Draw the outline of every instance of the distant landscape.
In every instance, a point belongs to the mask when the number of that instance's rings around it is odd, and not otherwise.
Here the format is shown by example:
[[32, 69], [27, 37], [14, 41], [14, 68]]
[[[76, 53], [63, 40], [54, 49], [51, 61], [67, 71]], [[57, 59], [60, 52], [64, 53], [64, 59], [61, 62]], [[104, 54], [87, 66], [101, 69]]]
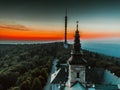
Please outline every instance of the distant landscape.
[[[109, 56], [120, 57], [120, 38], [110, 38], [108, 39], [103, 39], [89, 40], [81, 40], [82, 48], [90, 51], [99, 53], [104, 54]], [[63, 42], [63, 40], [59, 40], [57, 41], [55, 40], [56, 41], [51, 40], [53, 41], [36, 41], [38, 40], [34, 41], [16, 41], [4, 40], [2, 41], [1, 39], [0, 44], [42, 44], [46, 43], [59, 42]], [[69, 40], [68, 42], [69, 44], [73, 44], [73, 40]]]
[[82, 44], [82, 48], [95, 52], [96, 52], [107, 55], [116, 57], [120, 57], [120, 39], [119, 38], [117, 39], [109, 39], [101, 40], [97, 40], [91, 41], [93, 40], [89, 41], [85, 41], [83, 40]]
[[[55, 42], [53, 43], [34, 44], [0, 44], [0, 85], [0, 90], [42, 90], [46, 84], [48, 76], [49, 76], [51, 71], [52, 65], [54, 58], [58, 58], [59, 60], [57, 66], [58, 68], [62, 67], [59, 65], [62, 63], [66, 63], [66, 62], [70, 56], [71, 48], [72, 50], [72, 45], [70, 44], [68, 49], [65, 49], [62, 42]], [[110, 56], [104, 56], [106, 55], [96, 53], [86, 50], [83, 49], [83, 57], [88, 61], [87, 66], [90, 66], [94, 68], [102, 68], [110, 70], [111, 72], [120, 77], [120, 58], [118, 58]]]

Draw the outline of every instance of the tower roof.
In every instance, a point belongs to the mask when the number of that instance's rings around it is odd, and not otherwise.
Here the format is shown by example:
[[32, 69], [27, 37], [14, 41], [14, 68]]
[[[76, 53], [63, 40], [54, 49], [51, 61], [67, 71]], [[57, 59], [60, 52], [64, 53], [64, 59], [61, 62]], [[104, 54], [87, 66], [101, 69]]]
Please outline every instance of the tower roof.
[[69, 59], [69, 64], [82, 65], [86, 64], [86, 60], [84, 60], [82, 56], [83, 56], [82, 53], [81, 49], [80, 38], [79, 40], [80, 37], [78, 27], [78, 20], [77, 22], [76, 29], [74, 39], [74, 44], [73, 49], [71, 53], [71, 57]]
[[71, 57], [69, 59], [69, 64], [74, 65], [86, 65], [87, 62], [86, 61], [80, 54], [73, 54], [75, 55], [71, 55]]

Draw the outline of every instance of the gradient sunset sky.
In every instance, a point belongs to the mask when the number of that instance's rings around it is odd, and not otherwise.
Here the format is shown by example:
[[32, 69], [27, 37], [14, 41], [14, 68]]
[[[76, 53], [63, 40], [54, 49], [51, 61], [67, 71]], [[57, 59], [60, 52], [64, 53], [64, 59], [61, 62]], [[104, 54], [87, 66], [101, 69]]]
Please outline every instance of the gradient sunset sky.
[[108, 38], [120, 38], [120, 0], [0, 0], [0, 40], [63, 40], [64, 38], [64, 19], [66, 7], [68, 10], [68, 37], [69, 39], [73, 39], [75, 28], [76, 30], [76, 21], [79, 21], [79, 29], [81, 36], [82, 39], [87, 39]]

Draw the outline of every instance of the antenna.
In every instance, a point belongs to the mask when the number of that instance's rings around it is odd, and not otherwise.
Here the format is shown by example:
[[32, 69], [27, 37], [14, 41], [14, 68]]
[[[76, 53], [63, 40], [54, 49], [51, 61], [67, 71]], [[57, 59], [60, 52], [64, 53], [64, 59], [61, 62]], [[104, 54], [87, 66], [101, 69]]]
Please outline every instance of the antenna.
[[66, 13], [65, 18], [65, 42], [63, 43], [67, 44], [67, 7], [66, 10], [65, 15]]
[[65, 11], [67, 17], [67, 7], [66, 9], [66, 13]]
[[76, 29], [77, 31], [78, 29], [78, 25], [79, 21], [76, 21], [77, 24]]

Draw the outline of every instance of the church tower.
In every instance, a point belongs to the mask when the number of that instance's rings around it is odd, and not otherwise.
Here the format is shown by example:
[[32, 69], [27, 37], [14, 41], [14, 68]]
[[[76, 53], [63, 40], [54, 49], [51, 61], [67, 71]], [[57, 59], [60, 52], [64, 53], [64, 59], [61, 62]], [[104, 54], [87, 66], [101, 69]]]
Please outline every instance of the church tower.
[[79, 40], [80, 37], [78, 29], [78, 22], [77, 20], [76, 32], [75, 30], [74, 44], [73, 49], [71, 53], [71, 56], [68, 61], [69, 67], [68, 82], [68, 86], [71, 87], [73, 87], [71, 86], [75, 84], [74, 83], [78, 82], [82, 84], [84, 87], [86, 82], [85, 80], [85, 76], [86, 62], [83, 58], [81, 50], [80, 38]]

